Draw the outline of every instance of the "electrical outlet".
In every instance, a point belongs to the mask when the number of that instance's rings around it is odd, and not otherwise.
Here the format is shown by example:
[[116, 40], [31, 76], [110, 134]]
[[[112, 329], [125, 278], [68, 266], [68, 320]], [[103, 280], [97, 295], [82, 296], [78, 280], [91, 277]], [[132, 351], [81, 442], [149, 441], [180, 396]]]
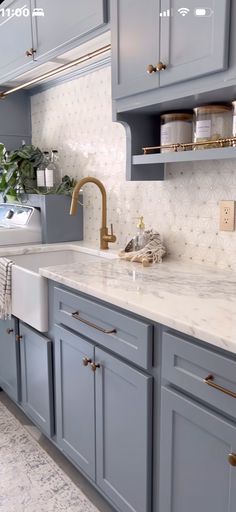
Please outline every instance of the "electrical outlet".
[[234, 231], [235, 229], [235, 201], [220, 201], [220, 230], [223, 231]]

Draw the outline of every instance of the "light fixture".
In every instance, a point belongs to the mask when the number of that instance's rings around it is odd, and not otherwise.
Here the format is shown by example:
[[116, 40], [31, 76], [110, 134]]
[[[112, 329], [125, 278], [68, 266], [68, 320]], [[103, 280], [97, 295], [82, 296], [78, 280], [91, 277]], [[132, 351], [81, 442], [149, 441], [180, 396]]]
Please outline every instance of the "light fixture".
[[96, 50], [78, 58], [66, 64], [60, 66], [53, 70], [47, 72], [43, 74], [24, 83], [2, 92], [0, 92], [0, 99], [3, 99], [13, 93], [23, 89], [27, 87], [41, 82], [46, 79], [54, 76], [60, 73], [96, 57], [102, 55], [107, 52], [111, 50], [111, 44], [102, 47]]

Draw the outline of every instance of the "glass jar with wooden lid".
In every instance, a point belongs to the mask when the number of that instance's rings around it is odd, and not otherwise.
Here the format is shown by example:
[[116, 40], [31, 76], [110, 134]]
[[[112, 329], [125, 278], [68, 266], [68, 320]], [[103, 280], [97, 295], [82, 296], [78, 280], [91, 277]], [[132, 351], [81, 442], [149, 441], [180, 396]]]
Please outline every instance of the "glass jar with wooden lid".
[[[195, 117], [194, 142], [203, 143], [199, 146], [196, 146], [196, 149], [207, 149], [225, 146], [229, 144], [225, 143], [222, 144], [221, 139], [232, 137], [232, 120], [233, 110], [232, 105], [226, 104], [218, 104], [214, 105], [207, 105], [194, 108]], [[204, 142], [215, 141], [215, 142], [209, 145], [210, 144], [204, 144]]]
[[[185, 143], [192, 143], [193, 125], [193, 113], [177, 112], [175, 113], [168, 113], [160, 115], [161, 123], [161, 146], [167, 145], [171, 145]], [[175, 148], [165, 148], [161, 148], [161, 153], [175, 152]], [[181, 148], [177, 149], [181, 151]]]

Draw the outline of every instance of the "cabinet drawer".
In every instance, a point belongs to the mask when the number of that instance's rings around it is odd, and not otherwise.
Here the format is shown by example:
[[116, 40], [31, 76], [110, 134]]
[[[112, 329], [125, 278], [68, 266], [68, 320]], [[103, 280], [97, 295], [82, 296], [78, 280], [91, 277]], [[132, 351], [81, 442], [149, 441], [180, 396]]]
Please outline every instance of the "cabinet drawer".
[[163, 336], [162, 365], [162, 377], [171, 383], [211, 405], [234, 418], [236, 417], [236, 361], [221, 355], [215, 353], [205, 348], [193, 344], [173, 334], [166, 332]]
[[106, 306], [98, 304], [94, 302], [58, 288], [55, 288], [55, 319], [57, 323], [60, 323], [89, 338], [114, 352], [146, 369], [150, 368], [152, 364], [152, 347], [153, 329], [152, 325], [144, 321], [137, 320], [119, 312], [113, 310]]

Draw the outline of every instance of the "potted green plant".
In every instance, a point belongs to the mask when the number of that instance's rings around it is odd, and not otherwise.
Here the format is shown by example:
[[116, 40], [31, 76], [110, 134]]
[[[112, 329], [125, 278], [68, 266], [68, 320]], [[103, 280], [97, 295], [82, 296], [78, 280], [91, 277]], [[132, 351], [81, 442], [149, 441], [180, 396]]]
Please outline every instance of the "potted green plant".
[[7, 154], [4, 144], [0, 144], [0, 192], [2, 195], [3, 200], [9, 199], [10, 195], [10, 201], [19, 200], [22, 193], [33, 193], [36, 187], [36, 171], [43, 159], [43, 154], [40, 149], [32, 145], [26, 145]]

